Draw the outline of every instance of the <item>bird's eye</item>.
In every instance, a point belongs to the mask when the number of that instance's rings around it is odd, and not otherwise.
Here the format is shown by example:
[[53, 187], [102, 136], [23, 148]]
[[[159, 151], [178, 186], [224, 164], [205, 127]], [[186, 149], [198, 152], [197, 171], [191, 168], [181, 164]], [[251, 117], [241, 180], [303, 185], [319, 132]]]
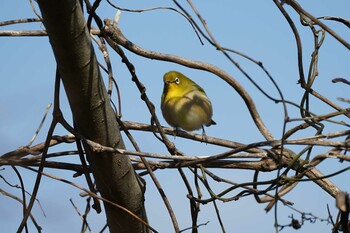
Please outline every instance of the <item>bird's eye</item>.
[[180, 80], [177, 76], [175, 79], [175, 83], [178, 84], [180, 83]]

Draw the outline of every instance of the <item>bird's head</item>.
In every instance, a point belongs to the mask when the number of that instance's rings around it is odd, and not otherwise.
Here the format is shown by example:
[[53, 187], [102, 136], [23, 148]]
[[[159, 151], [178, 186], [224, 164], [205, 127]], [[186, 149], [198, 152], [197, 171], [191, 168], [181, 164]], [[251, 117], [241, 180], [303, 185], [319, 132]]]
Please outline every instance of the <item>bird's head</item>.
[[194, 83], [191, 80], [181, 73], [177, 71], [170, 71], [163, 75], [165, 76], [163, 77], [165, 86], [168, 86], [172, 88], [185, 88], [192, 85]]

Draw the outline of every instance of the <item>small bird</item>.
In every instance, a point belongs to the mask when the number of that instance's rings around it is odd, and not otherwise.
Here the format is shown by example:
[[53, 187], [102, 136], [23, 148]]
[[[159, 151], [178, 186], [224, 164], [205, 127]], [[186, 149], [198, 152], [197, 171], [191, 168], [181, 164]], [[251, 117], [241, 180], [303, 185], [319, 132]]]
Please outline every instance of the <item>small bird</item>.
[[176, 129], [181, 128], [187, 131], [197, 130], [202, 128], [204, 137], [205, 135], [205, 131], [203, 125], [208, 126], [217, 124], [212, 119], [213, 110], [212, 109], [212, 105], [204, 90], [199, 85], [181, 73], [176, 71], [170, 71], [164, 74], [164, 87], [161, 102], [161, 108], [163, 116], [168, 124]]

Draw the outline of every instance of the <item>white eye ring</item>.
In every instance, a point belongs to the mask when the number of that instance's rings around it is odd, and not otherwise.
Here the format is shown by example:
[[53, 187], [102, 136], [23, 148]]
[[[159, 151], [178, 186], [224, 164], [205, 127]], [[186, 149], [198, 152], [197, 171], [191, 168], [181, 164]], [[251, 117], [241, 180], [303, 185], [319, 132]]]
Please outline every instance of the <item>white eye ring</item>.
[[175, 83], [178, 84], [180, 83], [180, 80], [177, 76], [175, 79]]

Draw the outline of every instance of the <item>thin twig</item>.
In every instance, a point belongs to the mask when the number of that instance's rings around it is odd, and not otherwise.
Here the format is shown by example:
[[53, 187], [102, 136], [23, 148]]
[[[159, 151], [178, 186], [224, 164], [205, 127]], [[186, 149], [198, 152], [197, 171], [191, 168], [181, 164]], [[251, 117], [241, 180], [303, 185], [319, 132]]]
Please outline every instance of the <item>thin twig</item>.
[[46, 108], [46, 110], [42, 120], [38, 128], [30, 141], [26, 146], [26, 147], [30, 147], [36, 138], [42, 127], [47, 116], [48, 112], [52, 105], [50, 102]]
[[19, 19], [11, 20], [0, 22], [0, 27], [3, 26], [5, 26], [15, 24], [25, 23], [36, 22], [41, 22], [41, 19], [37, 18], [26, 18], [24, 19]]

